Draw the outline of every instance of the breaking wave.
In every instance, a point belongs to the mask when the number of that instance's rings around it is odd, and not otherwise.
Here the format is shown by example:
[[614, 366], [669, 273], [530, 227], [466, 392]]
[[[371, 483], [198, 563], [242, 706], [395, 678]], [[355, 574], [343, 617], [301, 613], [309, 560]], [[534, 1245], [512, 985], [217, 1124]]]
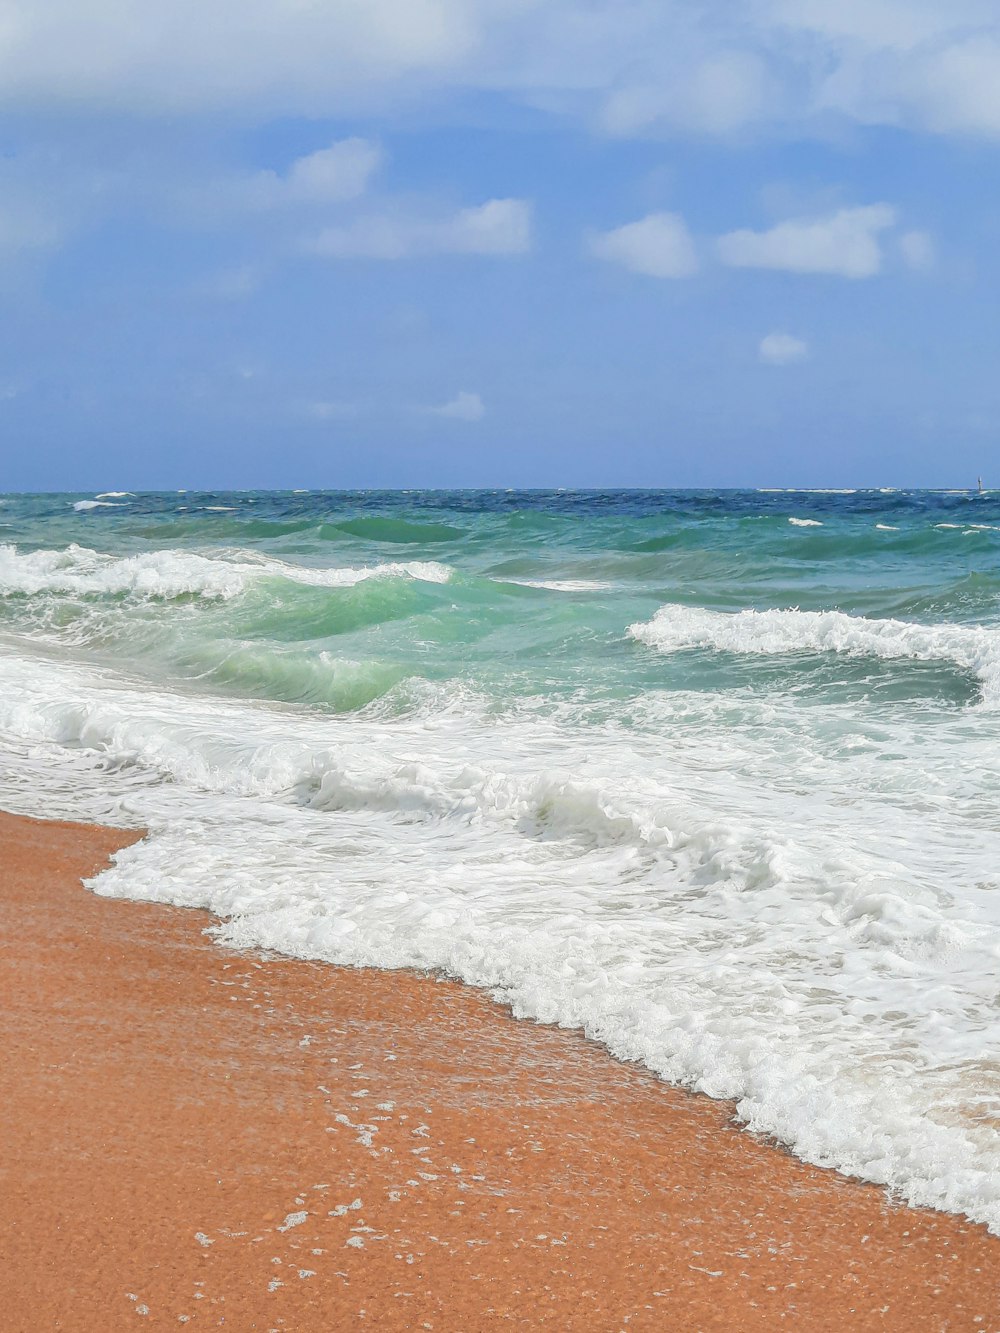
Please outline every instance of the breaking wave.
[[783, 655], [800, 653], [836, 653], [857, 657], [868, 656], [882, 659], [946, 662], [978, 678], [981, 684], [983, 704], [1000, 705], [1000, 629], [985, 626], [952, 624], [924, 625], [892, 619], [871, 619], [835, 611], [751, 610], [729, 613], [671, 603], [660, 608], [651, 620], [630, 625], [629, 636], [665, 654], [698, 648], [738, 654]]
[[315, 568], [297, 565], [250, 551], [231, 551], [209, 556], [189, 551], [149, 551], [130, 556], [112, 556], [74, 544], [65, 549], [22, 552], [9, 544], [0, 546], [0, 596], [34, 596], [45, 592], [83, 596], [131, 595], [135, 598], [169, 600], [187, 596], [218, 600], [233, 599], [262, 578], [276, 578], [314, 587], [350, 587], [370, 578], [400, 578], [440, 584], [448, 581], [453, 573], [449, 567], [432, 561], [394, 562], [356, 568]]

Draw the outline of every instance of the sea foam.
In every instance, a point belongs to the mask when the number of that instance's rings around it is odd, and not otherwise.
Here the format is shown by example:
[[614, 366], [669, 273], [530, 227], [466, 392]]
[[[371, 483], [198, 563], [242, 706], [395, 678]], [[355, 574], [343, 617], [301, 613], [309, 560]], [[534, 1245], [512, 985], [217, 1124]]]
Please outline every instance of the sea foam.
[[[108, 523], [73, 517], [73, 497], [5, 497], [4, 520], [20, 544], [0, 549], [0, 806], [150, 830], [93, 884], [101, 894], [205, 907], [217, 913], [219, 943], [342, 963], [443, 971], [487, 990], [523, 1016], [580, 1027], [618, 1056], [736, 1104], [737, 1117], [807, 1158], [889, 1186], [903, 1199], [966, 1212], [1000, 1230], [996, 974], [1000, 965], [1000, 711], [967, 706], [973, 679], [989, 703], [996, 695], [998, 577], [988, 530], [933, 531], [967, 512], [967, 499], [918, 493], [774, 496], [686, 494], [516, 496], [502, 491], [481, 495], [347, 496], [197, 495], [181, 516], [174, 496], [143, 496]], [[874, 669], [865, 659], [940, 663], [936, 670]], [[60, 544], [86, 520], [97, 549]], [[789, 511], [824, 525], [821, 539], [786, 521]], [[806, 609], [727, 613], [719, 609], [791, 603]], [[995, 501], [976, 501], [983, 525], [1000, 523]], [[506, 573], [543, 591], [503, 588]], [[205, 514], [204, 500], [242, 512]]]
[[886, 659], [948, 662], [980, 679], [984, 704], [994, 707], [1000, 704], [1000, 628], [954, 624], [923, 625], [891, 619], [871, 619], [835, 611], [804, 611], [792, 609], [750, 610], [728, 613], [670, 603], [660, 608], [650, 621], [631, 624], [628, 633], [635, 639], [667, 654], [697, 648], [740, 654], [781, 655], [800, 653], [835, 653]]
[[20, 551], [12, 545], [0, 545], [0, 597], [15, 594], [34, 596], [46, 592], [82, 595], [109, 595], [130, 594], [139, 598], [168, 599], [189, 596], [226, 600], [237, 596], [262, 578], [275, 578], [316, 587], [349, 587], [370, 578], [401, 578], [436, 583], [448, 582], [452, 572], [447, 566], [431, 561], [390, 562], [358, 568], [313, 568], [266, 557], [251, 551], [232, 551], [209, 555], [180, 550], [151, 551], [131, 556], [112, 556], [74, 544], [62, 550]]
[[[963, 1020], [996, 965], [998, 948], [986, 889], [956, 913], [948, 885], [938, 882], [944, 849], [905, 789], [895, 799], [877, 753], [799, 754], [807, 770], [826, 764], [824, 793], [786, 781], [782, 807], [772, 785], [751, 781], [730, 721], [731, 749], [704, 766], [705, 725], [663, 765], [664, 732], [641, 735], [554, 725], [535, 715], [497, 729], [478, 713], [458, 712], [431, 728], [421, 719], [392, 726], [335, 720], [130, 686], [114, 674], [0, 657], [0, 730], [23, 747], [4, 774], [3, 803], [22, 809], [46, 789], [52, 813], [143, 824], [150, 839], [124, 852], [94, 886], [100, 893], [205, 907], [220, 916], [219, 941], [341, 963], [441, 970], [489, 990], [523, 1016], [581, 1028], [616, 1054], [711, 1095], [734, 1098], [747, 1125], [775, 1136], [807, 1159], [887, 1184], [912, 1202], [959, 1209], [1000, 1229], [1000, 1183], [995, 1142], [986, 1124], [956, 1119], [957, 1110], [995, 1084], [982, 1055], [985, 1034]], [[1000, 853], [996, 834], [981, 834], [975, 852], [987, 860]], [[864, 798], [867, 826], [859, 833], [853, 803]]]

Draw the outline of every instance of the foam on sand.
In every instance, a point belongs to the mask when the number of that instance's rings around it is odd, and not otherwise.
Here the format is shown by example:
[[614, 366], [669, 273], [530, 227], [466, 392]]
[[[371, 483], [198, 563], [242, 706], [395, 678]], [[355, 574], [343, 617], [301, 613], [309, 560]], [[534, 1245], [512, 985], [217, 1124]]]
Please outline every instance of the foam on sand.
[[[93, 884], [99, 893], [209, 908], [219, 917], [221, 942], [339, 963], [441, 971], [491, 991], [521, 1016], [583, 1029], [619, 1057], [717, 1097], [733, 1098], [744, 1123], [777, 1138], [807, 1160], [888, 1185], [912, 1202], [959, 1210], [1000, 1229], [1000, 1174], [991, 1126], [960, 1113], [996, 1081], [983, 1057], [985, 1031], [964, 1018], [995, 970], [997, 945], [989, 890], [966, 891], [961, 912], [940, 876], [946, 848], [907, 788], [891, 793], [892, 770], [860, 750], [833, 758], [801, 754], [799, 766], [826, 765], [823, 794], [789, 774], [782, 786], [750, 781], [731, 716], [723, 732], [730, 749], [705, 770], [703, 731], [663, 769], [663, 731], [643, 737], [592, 729], [581, 736], [536, 716], [498, 728], [471, 712], [403, 721], [390, 731], [355, 718], [347, 731], [338, 719], [132, 686], [115, 675], [0, 656], [0, 731], [24, 749], [6, 762], [0, 799], [15, 807], [45, 790], [53, 813], [138, 822], [152, 831]], [[998, 836], [983, 829], [974, 850], [984, 865], [1000, 854]], [[859, 831], [852, 799], [866, 796], [867, 827]], [[971, 868], [955, 864], [963, 885]]]
[[[444, 1299], [452, 1328], [479, 1330], [494, 1323], [499, 1288], [510, 1320], [534, 1325], [540, 1307], [558, 1327], [620, 1329], [636, 1310], [656, 1309], [655, 1326], [730, 1324], [757, 1333], [793, 1318], [800, 1326], [930, 1328], [944, 1309], [970, 1329], [995, 1307], [994, 1240], [956, 1218], [915, 1214], [748, 1138], [732, 1144], [730, 1106], [697, 1099], [615, 1064], [572, 1032], [523, 1024], [443, 979], [352, 969], [329, 970], [318, 985], [316, 969], [219, 950], [206, 937], [206, 915], [110, 904], [80, 890], [79, 880], [129, 839], [119, 831], [24, 821], [0, 813], [7, 968], [11, 969], [0, 1042], [6, 1132], [0, 1137], [0, 1171], [10, 1198], [30, 1198], [31, 1207], [3, 1210], [5, 1328], [119, 1329], [140, 1314], [163, 1326], [198, 1323], [199, 1291], [226, 1310], [226, 1327], [353, 1328], [362, 1301], [371, 1328], [419, 1329]], [[401, 1275], [419, 1266], [420, 1282], [386, 1281], [386, 1264]], [[65, 1070], [71, 1070], [71, 1097], [51, 1094]], [[670, 1181], [670, 1208], [649, 1206]], [[143, 1236], [143, 1263], [135, 1265], [136, 1236]], [[100, 1245], [94, 1245], [93, 1217], [101, 1217]]]

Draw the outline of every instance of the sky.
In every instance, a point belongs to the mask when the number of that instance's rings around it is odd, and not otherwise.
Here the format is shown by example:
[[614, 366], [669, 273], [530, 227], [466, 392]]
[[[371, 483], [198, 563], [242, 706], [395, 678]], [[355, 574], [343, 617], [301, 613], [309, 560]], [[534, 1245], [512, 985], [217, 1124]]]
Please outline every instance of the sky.
[[0, 0], [0, 490], [292, 487], [973, 485], [1000, 481], [1000, 10], [996, 0], [211, 0]]

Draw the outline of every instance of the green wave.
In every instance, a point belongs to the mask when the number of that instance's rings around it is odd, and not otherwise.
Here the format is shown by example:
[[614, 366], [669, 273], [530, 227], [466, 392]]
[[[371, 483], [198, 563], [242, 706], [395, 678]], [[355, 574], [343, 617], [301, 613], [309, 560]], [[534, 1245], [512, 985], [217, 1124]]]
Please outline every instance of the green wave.
[[242, 697], [323, 707], [339, 713], [355, 712], [390, 693], [411, 674], [403, 665], [376, 660], [356, 660], [335, 657], [325, 651], [291, 650], [255, 643], [215, 642], [174, 646], [165, 659], [180, 678]]
[[371, 541], [398, 544], [437, 543], [456, 541], [466, 536], [466, 530], [443, 523], [427, 523], [398, 518], [366, 516], [355, 519], [335, 522], [332, 526], [341, 533]]

